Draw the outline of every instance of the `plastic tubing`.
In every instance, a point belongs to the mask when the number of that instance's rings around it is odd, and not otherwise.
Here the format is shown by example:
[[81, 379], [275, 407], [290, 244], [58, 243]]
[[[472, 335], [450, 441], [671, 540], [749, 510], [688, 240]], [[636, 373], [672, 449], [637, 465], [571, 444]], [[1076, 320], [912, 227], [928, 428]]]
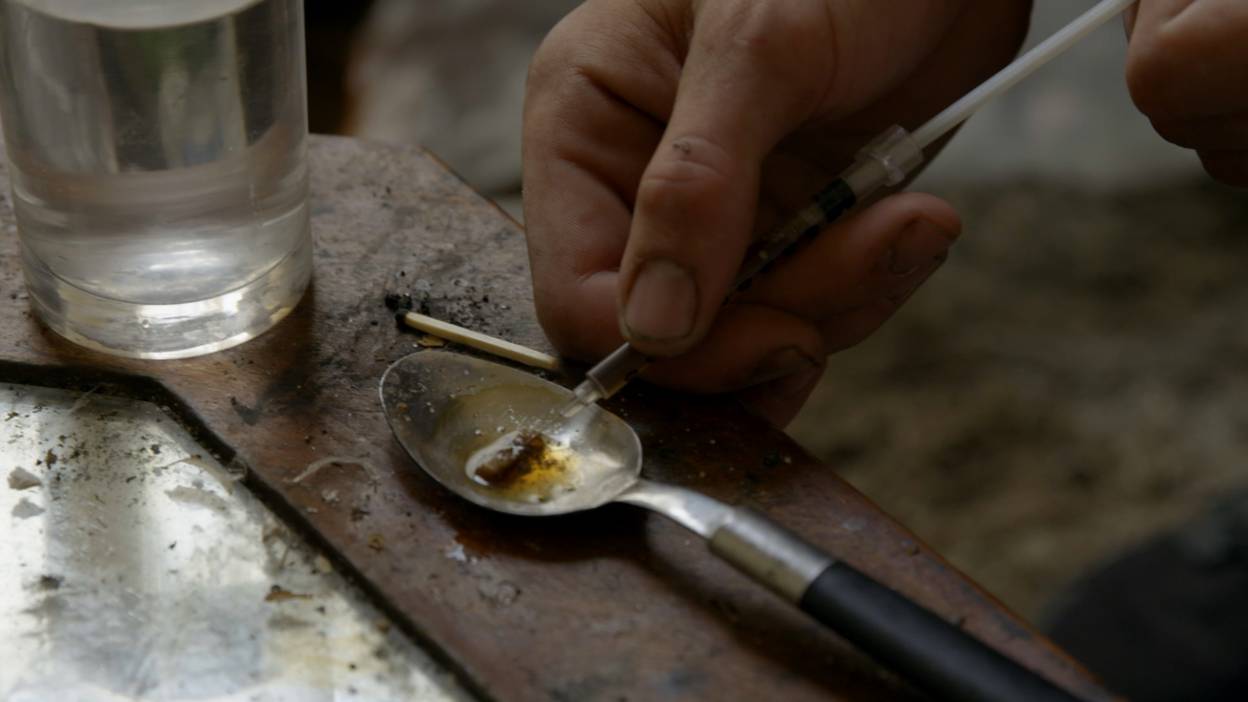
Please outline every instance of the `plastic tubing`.
[[1079, 41], [1108, 20], [1120, 14], [1137, 0], [1104, 0], [1039, 44], [930, 120], [912, 133], [912, 138], [920, 148], [925, 148], [966, 120], [990, 99], [1009, 88]]

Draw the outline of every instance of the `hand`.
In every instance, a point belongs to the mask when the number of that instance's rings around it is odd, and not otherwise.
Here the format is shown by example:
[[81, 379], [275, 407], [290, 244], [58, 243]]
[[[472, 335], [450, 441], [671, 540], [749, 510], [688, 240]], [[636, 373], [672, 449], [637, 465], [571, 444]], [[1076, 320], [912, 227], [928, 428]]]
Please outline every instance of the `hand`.
[[1009, 62], [1024, 37], [1031, 3], [1017, 0], [914, 0], [890, 4], [874, 0], [590, 0], [568, 16], [547, 38], [532, 64], [525, 111], [524, 150], [525, 212], [538, 316], [553, 343], [566, 355], [596, 361], [627, 338], [640, 350], [663, 359], [645, 373], [651, 381], [698, 392], [736, 391], [753, 408], [776, 424], [788, 423], [820, 377], [826, 356], [867, 338], [939, 266], [961, 227], [951, 206], [926, 194], [893, 194], [828, 229], [798, 253], [775, 266], [721, 311], [721, 305], [752, 238], [780, 221], [847, 166], [857, 148], [893, 123], [913, 128]]
[[1208, 174], [1221, 181], [1244, 188], [1248, 184], [1248, 3], [1241, 0], [1142, 0], [1125, 15], [1129, 40], [1127, 80], [1133, 99], [1163, 138], [1180, 146], [1196, 150]]

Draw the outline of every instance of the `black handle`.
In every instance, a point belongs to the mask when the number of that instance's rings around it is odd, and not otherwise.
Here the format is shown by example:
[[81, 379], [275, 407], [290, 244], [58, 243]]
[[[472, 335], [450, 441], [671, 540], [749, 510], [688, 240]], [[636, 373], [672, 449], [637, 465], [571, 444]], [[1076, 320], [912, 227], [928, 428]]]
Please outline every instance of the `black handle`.
[[1079, 699], [979, 641], [964, 631], [844, 563], [832, 562], [809, 586], [800, 599], [801, 609], [843, 636], [861, 650], [938, 699], [980, 702], [1071, 702]]
[[789, 531], [747, 508], [736, 508], [719, 515], [719, 521], [708, 542], [712, 552], [799, 607], [879, 662], [937, 699], [973, 702], [1075, 702], [1079, 699], [910, 600], [843, 563], [837, 561]]

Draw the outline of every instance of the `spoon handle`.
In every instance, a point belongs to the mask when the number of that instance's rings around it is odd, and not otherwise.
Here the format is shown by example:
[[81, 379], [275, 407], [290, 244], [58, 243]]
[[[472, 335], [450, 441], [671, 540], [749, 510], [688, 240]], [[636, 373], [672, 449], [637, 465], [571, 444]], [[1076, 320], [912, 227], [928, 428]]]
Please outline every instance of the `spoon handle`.
[[842, 562], [836, 560], [754, 511], [735, 507], [709, 537], [710, 551], [787, 599], [881, 663], [937, 699], [979, 701], [1070, 701], [1079, 699], [983, 643], [960, 628]]

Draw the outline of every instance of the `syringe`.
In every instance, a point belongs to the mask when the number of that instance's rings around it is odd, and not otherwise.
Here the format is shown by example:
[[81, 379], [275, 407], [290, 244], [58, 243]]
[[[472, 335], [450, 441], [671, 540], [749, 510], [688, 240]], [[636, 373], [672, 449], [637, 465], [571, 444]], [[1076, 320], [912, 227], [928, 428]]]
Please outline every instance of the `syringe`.
[[[1036, 46], [911, 133], [899, 126], [891, 127], [858, 152], [854, 162], [834, 181], [816, 194], [812, 203], [800, 211], [785, 224], [762, 237], [747, 257], [734, 282], [730, 295], [747, 286], [752, 279], [793, 246], [813, 236], [881, 188], [899, 185], [924, 162], [923, 150], [961, 124], [992, 98], [1008, 89], [1079, 41], [1108, 20], [1121, 13], [1136, 0], [1104, 0]], [[585, 407], [615, 394], [652, 360], [626, 342], [589, 370], [585, 378], [574, 390], [575, 397], [560, 411], [564, 417], [572, 417]]]

